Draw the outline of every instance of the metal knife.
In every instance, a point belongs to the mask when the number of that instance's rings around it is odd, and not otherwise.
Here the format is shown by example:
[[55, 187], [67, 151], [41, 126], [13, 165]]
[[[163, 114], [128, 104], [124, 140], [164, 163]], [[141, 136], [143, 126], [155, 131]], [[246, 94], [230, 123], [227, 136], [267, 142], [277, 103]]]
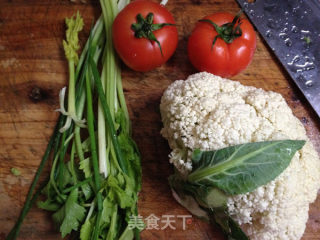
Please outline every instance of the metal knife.
[[248, 17], [255, 26], [282, 64], [296, 84], [305, 96], [319, 117], [320, 117], [320, 0], [255, 0], [236, 0]]

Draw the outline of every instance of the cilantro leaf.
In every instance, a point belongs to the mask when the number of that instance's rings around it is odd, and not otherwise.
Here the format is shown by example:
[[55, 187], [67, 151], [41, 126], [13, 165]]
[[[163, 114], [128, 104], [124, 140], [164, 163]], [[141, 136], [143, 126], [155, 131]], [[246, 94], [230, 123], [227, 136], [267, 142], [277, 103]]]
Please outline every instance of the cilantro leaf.
[[92, 189], [88, 183], [84, 184], [81, 186], [82, 193], [83, 193], [86, 200], [90, 199], [90, 196], [91, 198], [93, 192]]
[[70, 193], [64, 206], [59, 209], [54, 215], [53, 213], [53, 219], [56, 223], [60, 224], [60, 231], [63, 238], [73, 230], [78, 230], [79, 224], [79, 222], [81, 222], [85, 216], [85, 212], [86, 212], [85, 208], [81, 206], [77, 203], [78, 197], [78, 189], [76, 188]]
[[72, 183], [72, 178], [71, 174], [68, 169], [65, 163], [60, 161], [58, 169], [59, 168], [57, 179], [57, 185], [58, 185], [60, 190], [64, 189], [68, 184]]
[[116, 119], [114, 120], [121, 126], [118, 130], [118, 136], [117, 138], [124, 158], [128, 163], [128, 174], [135, 187], [135, 191], [137, 192], [141, 190], [141, 169], [140, 154], [137, 146], [130, 136], [129, 137], [128, 131], [129, 130], [125, 129], [126, 123], [125, 124], [126, 120], [123, 110], [119, 110], [116, 115]]
[[126, 188], [126, 190], [122, 189], [119, 185], [119, 181], [114, 177], [111, 174], [108, 178], [107, 183], [107, 185], [109, 188], [108, 196], [111, 200], [115, 199], [114, 200], [119, 203], [120, 207], [123, 208], [131, 207], [133, 203], [132, 192], [131, 190], [130, 192], [130, 188]]
[[130, 240], [134, 239], [134, 234], [133, 229], [131, 229], [128, 225], [120, 237], [119, 240]]
[[101, 220], [101, 224], [107, 226], [110, 224], [112, 213], [114, 209], [114, 203], [109, 200], [111, 199], [105, 198], [103, 202], [103, 207]]
[[92, 176], [91, 164], [90, 163], [90, 158], [86, 158], [85, 160], [81, 161], [80, 161], [79, 165], [80, 163], [79, 169], [83, 170], [84, 174], [85, 174], [85, 178], [88, 178]]
[[20, 170], [16, 168], [12, 167], [14, 168], [11, 168], [11, 173], [15, 176], [20, 176], [21, 174]]
[[60, 205], [55, 202], [51, 201], [53, 200], [48, 199], [45, 201], [39, 201], [37, 202], [37, 206], [42, 209], [44, 209], [50, 211], [58, 211], [60, 207]]
[[93, 226], [90, 220], [90, 219], [86, 220], [85, 222], [82, 226], [80, 232], [80, 239], [83, 240], [90, 240], [92, 231], [93, 230]]

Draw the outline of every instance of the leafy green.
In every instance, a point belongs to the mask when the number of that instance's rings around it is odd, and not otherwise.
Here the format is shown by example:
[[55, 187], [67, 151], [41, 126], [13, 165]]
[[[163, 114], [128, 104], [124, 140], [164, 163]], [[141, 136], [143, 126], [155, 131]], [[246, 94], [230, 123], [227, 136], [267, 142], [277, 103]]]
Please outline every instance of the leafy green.
[[60, 206], [61, 208], [60, 204], [58, 204], [50, 199], [48, 199], [44, 201], [39, 201], [37, 202], [37, 206], [42, 209], [44, 209], [50, 211], [55, 211], [59, 210]]
[[60, 189], [64, 189], [68, 184], [73, 184], [71, 174], [68, 168], [67, 168], [65, 163], [61, 162], [57, 178], [57, 184]]
[[[110, 199], [114, 199], [119, 204], [121, 208], [125, 208], [129, 207], [133, 204], [132, 193], [133, 193], [131, 187], [126, 187], [125, 189], [124, 189], [119, 186], [119, 182], [115, 177], [111, 176], [109, 176], [107, 180], [108, 191], [108, 195], [107, 195]], [[127, 183], [127, 186], [129, 186], [130, 183]]]
[[81, 146], [83, 150], [83, 152], [89, 152], [90, 150], [90, 138], [87, 138], [86, 140], [82, 142], [82, 146]]
[[207, 151], [195, 150], [192, 155], [193, 171], [186, 177], [180, 176], [178, 172], [169, 177], [169, 182], [176, 200], [191, 212], [204, 219], [209, 219], [213, 222], [219, 225], [229, 240], [247, 240], [249, 239], [239, 226], [229, 215], [227, 211], [227, 197], [230, 195], [241, 194], [253, 191], [260, 186], [267, 184], [278, 176], [288, 167], [294, 154], [305, 145], [305, 141], [291, 140], [285, 140], [281, 141], [275, 141], [251, 143], [233, 146], [214, 151]]
[[78, 189], [74, 189], [70, 194], [68, 197], [66, 202], [53, 216], [54, 221], [60, 225], [60, 229], [62, 237], [64, 237], [68, 234], [73, 230], [78, 230], [79, 225], [84, 218], [85, 216], [85, 208], [81, 206], [77, 203], [78, 197]]
[[[172, 194], [176, 201], [185, 208], [191, 213], [199, 218], [206, 220], [210, 220], [207, 213], [203, 208], [198, 205], [201, 204], [201, 200], [197, 199], [196, 192], [192, 192], [188, 185], [182, 184], [184, 183], [182, 179], [178, 179], [180, 178], [175, 174], [176, 175], [171, 175], [169, 178], [169, 182], [172, 192]], [[185, 185], [188, 188], [184, 188]]]
[[21, 174], [20, 170], [19, 170], [16, 168], [11, 168], [11, 173], [15, 176], [20, 176]]
[[118, 208], [115, 206], [112, 210], [112, 212], [110, 224], [109, 230], [107, 234], [106, 240], [109, 240], [116, 239], [117, 234], [116, 227], [117, 229], [118, 212]]
[[220, 190], [214, 187], [202, 185], [200, 184], [190, 183], [186, 181], [180, 176], [178, 174], [174, 174], [169, 177], [169, 182], [171, 187], [180, 197], [180, 199], [184, 199], [183, 195], [188, 195], [193, 196], [193, 198], [197, 200], [198, 204], [206, 208], [213, 208], [226, 206], [227, 195], [225, 194]]
[[85, 200], [89, 200], [91, 197], [93, 193], [93, 191], [91, 187], [88, 183], [81, 185], [81, 189], [83, 194], [84, 194], [85, 198]]
[[106, 197], [103, 202], [102, 218], [101, 219], [103, 225], [108, 226], [110, 223], [112, 215], [112, 213], [114, 210], [114, 201], [112, 201], [107, 197]]
[[90, 220], [91, 219], [89, 219], [84, 222], [85, 223], [81, 226], [80, 233], [80, 239], [83, 240], [90, 240], [91, 238], [92, 231], [93, 229], [93, 225]]
[[215, 208], [213, 209], [209, 209], [208, 212], [210, 213], [211, 221], [212, 221], [220, 226], [224, 233], [228, 236], [228, 240], [249, 240], [249, 239], [236, 222], [231, 218], [227, 212], [226, 208]]
[[250, 192], [258, 187], [266, 184], [274, 179], [286, 169], [290, 163], [292, 158], [296, 151], [302, 148], [306, 141], [284, 140], [282, 141], [276, 141], [249, 143], [225, 148], [220, 150], [203, 152], [199, 151], [193, 155], [193, 170], [188, 177], [188, 181], [192, 183], [203, 184], [201, 185], [216, 187], [227, 193], [232, 195]]
[[135, 191], [137, 192], [141, 190], [141, 172], [140, 153], [137, 146], [128, 133], [130, 129], [126, 129], [126, 120], [125, 115], [123, 111], [119, 110], [117, 113], [115, 121], [119, 126], [118, 131], [118, 140], [123, 156], [129, 164], [128, 174], [133, 182], [134, 188], [135, 186]]
[[231, 217], [228, 215], [226, 202], [227, 196], [217, 189], [211, 187], [207, 187], [203, 185], [198, 185], [186, 182], [185, 180], [180, 177], [176, 174], [169, 177], [169, 182], [172, 189], [173, 195], [176, 200], [193, 214], [198, 217], [204, 220], [210, 220], [211, 222], [219, 225], [227, 237], [231, 240], [247, 240], [248, 238], [238, 225], [237, 223], [233, 221]]
[[123, 233], [122, 234], [120, 238], [118, 239], [121, 240], [132, 240], [134, 237], [134, 231], [127, 226], [127, 227]]
[[69, 60], [73, 60], [77, 65], [78, 60], [78, 56], [77, 52], [80, 48], [79, 43], [78, 33], [82, 30], [84, 25], [83, 20], [80, 15], [78, 11], [76, 15], [77, 16], [73, 16], [70, 18], [66, 18], [67, 31], [66, 32], [66, 40], [67, 41], [63, 40], [63, 45], [65, 52], [66, 58]]
[[90, 158], [86, 158], [86, 159], [80, 162], [79, 165], [79, 169], [81, 169], [84, 173], [86, 178], [88, 178], [92, 176], [92, 174], [91, 163]]

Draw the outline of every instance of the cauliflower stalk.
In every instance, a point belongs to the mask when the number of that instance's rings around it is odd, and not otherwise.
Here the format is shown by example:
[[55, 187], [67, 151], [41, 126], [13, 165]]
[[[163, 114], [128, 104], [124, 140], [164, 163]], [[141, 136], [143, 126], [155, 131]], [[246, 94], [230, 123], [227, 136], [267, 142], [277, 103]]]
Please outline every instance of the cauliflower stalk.
[[[164, 127], [160, 133], [167, 139], [172, 151], [170, 155], [170, 161], [185, 179], [192, 170], [192, 163], [191, 156], [194, 149], [208, 150], [216, 150], [231, 146], [247, 143], [290, 139], [295, 140], [305, 140], [306, 144], [293, 157], [288, 167], [275, 179], [251, 192], [227, 197], [227, 210], [232, 219], [237, 222], [252, 240], [299, 240], [303, 235], [308, 217], [309, 204], [315, 200], [320, 186], [320, 164], [319, 157], [306, 135], [304, 127], [294, 115], [282, 96], [277, 93], [242, 85], [238, 82], [225, 79], [204, 72], [189, 76], [186, 81], [178, 80], [171, 84], [165, 92], [161, 100], [160, 110]], [[182, 203], [181, 199], [175, 198]]]

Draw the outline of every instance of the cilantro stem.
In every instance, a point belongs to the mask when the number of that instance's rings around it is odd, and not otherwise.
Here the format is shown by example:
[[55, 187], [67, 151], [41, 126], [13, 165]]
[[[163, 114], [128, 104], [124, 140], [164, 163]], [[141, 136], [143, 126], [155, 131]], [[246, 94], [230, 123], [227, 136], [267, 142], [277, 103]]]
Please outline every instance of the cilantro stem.
[[63, 131], [62, 136], [60, 144], [59, 158], [60, 162], [63, 162], [64, 161], [65, 151], [65, 145], [67, 144], [65, 144], [67, 133], [68, 132], [64, 132]]
[[[140, 230], [137, 228], [135, 228], [134, 231], [135, 240], [140, 240]], [[138, 216], [138, 209], [136, 204], [135, 208], [134, 213], [135, 211], [136, 216]]]
[[113, 210], [113, 212], [111, 218], [110, 226], [106, 240], [110, 240], [115, 239], [116, 235], [116, 226], [118, 215], [118, 207], [119, 206], [115, 205], [112, 210]]
[[65, 194], [69, 192], [70, 192], [76, 188], [77, 188], [84, 185], [84, 184], [88, 183], [92, 180], [91, 176], [90, 178], [86, 178], [86, 179], [80, 182], [79, 182], [75, 185], [71, 187], [64, 189], [62, 192]]
[[74, 167], [75, 150], [75, 143], [74, 141], [71, 148], [70, 161], [70, 165], [71, 163], [70, 169], [73, 181], [73, 184], [77, 184], [78, 181], [77, 178]]
[[68, 61], [69, 71], [69, 79], [68, 96], [68, 111], [71, 116], [74, 115], [75, 115], [75, 66], [74, 59], [73, 61], [72, 59]]
[[91, 205], [86, 218], [85, 221], [85, 222], [89, 220], [93, 212], [95, 206], [95, 202], [94, 201], [89, 205]]
[[123, 89], [121, 76], [120, 69], [118, 68], [116, 68], [117, 77], [116, 78], [117, 86], [117, 90], [119, 103], [123, 113], [126, 120], [125, 126], [127, 134], [130, 135], [131, 135], [131, 128], [130, 124], [129, 115], [128, 111], [124, 94]]
[[49, 183], [54, 189], [58, 196], [60, 196], [61, 195], [59, 190], [56, 185], [54, 177], [55, 177], [57, 161], [59, 157], [58, 154], [61, 152], [59, 151], [57, 155], [54, 157], [53, 162], [52, 169], [50, 173], [50, 176]]
[[[76, 149], [77, 154], [80, 162], [84, 160], [84, 155], [82, 147], [80, 132], [80, 128], [79, 126], [75, 126], [74, 133], [74, 137]], [[83, 92], [80, 99], [77, 111], [77, 115], [80, 119], [82, 116], [84, 107], [85, 99], [85, 93]]]
[[[59, 153], [55, 156], [54, 155], [54, 160], [52, 168], [50, 175], [50, 182], [48, 183], [52, 184], [56, 191], [58, 196], [62, 198], [62, 196], [56, 185], [55, 179], [58, 178], [59, 174], [62, 172], [65, 167], [64, 161], [65, 157], [70, 141], [68, 141], [68, 135], [69, 137], [72, 133], [73, 127], [73, 123], [71, 123], [70, 127], [64, 132], [63, 132], [61, 140], [60, 145]], [[55, 163], [57, 160], [58, 158], [58, 161], [59, 159], [57, 168], [56, 169]]]

